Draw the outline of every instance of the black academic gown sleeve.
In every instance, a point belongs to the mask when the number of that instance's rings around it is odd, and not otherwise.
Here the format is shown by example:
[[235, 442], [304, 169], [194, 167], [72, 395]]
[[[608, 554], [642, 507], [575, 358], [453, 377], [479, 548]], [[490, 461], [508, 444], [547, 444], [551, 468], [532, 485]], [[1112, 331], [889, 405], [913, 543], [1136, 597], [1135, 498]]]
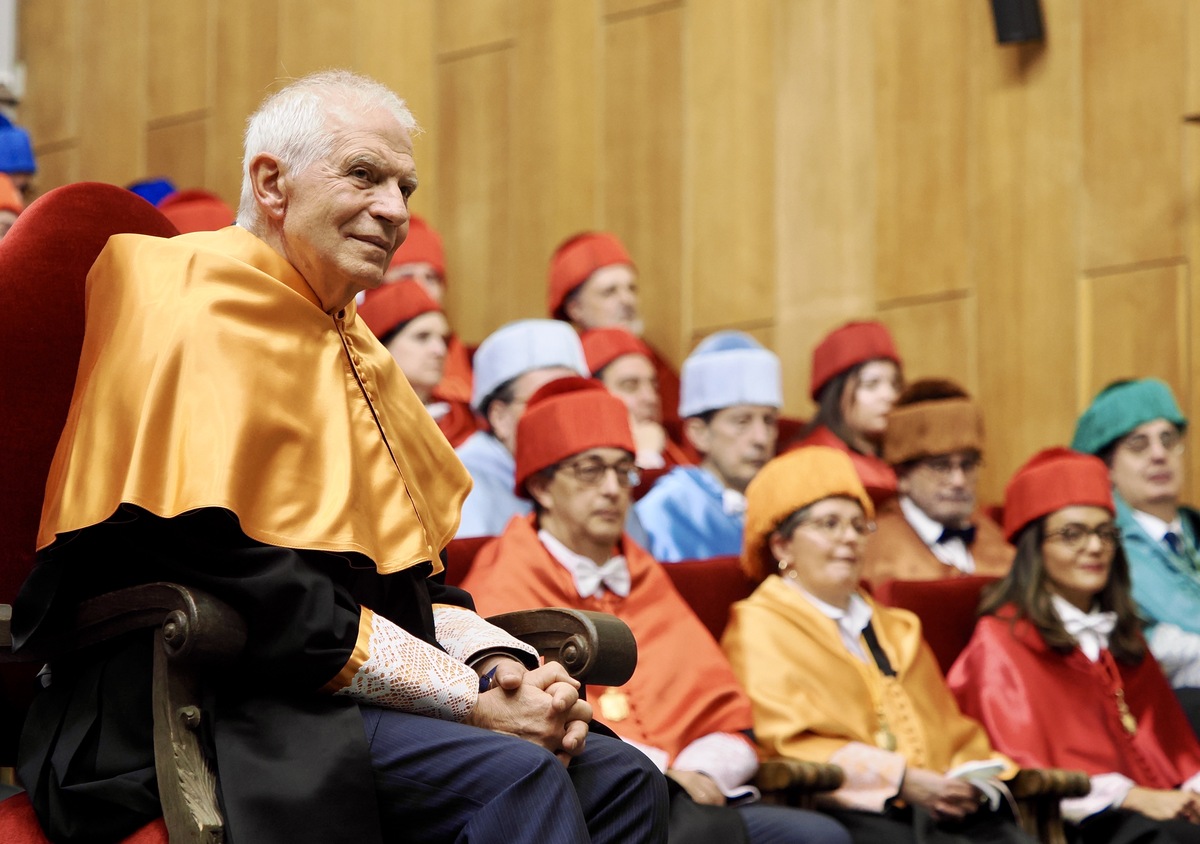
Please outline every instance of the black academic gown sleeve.
[[[263, 545], [242, 534], [232, 513], [211, 508], [168, 519], [125, 507], [106, 522], [63, 538], [41, 555], [14, 606], [15, 635], [20, 644], [53, 632], [67, 612], [83, 598], [130, 584], [168, 580], [208, 590], [240, 612], [248, 624], [247, 648], [239, 662], [206, 681], [208, 719], [201, 734], [217, 765], [231, 844], [380, 840], [377, 806], [364, 731], [356, 702], [317, 691], [345, 665], [356, 642], [360, 602], [366, 604], [430, 643], [434, 639], [427, 564], [381, 578], [366, 559]], [[150, 636], [140, 635], [51, 666], [51, 685], [37, 695], [22, 735], [18, 773], [51, 837], [66, 842], [116, 840], [158, 814], [150, 720]], [[446, 594], [438, 598], [469, 602], [469, 596]]]

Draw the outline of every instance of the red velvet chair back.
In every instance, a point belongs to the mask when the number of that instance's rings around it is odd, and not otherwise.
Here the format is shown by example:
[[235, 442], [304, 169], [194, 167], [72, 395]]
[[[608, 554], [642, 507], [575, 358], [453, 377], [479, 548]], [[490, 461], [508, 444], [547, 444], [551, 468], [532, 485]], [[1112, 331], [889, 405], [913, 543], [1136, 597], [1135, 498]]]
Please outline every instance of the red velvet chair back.
[[170, 237], [178, 232], [152, 205], [129, 191], [114, 185], [84, 182], [57, 188], [30, 204], [0, 243], [0, 314], [5, 322], [0, 336], [0, 407], [5, 435], [0, 441], [0, 463], [5, 475], [0, 490], [0, 512], [5, 513], [0, 534], [0, 603], [10, 603], [32, 566], [46, 476], [70, 403], [83, 336], [84, 284], [89, 269], [111, 234], [126, 231]]
[[452, 586], [459, 586], [465, 578], [471, 567], [478, 551], [488, 542], [495, 538], [489, 536], [455, 539], [446, 546], [446, 584]]
[[944, 675], [969, 641], [974, 629], [982, 590], [998, 578], [991, 576], [969, 576], [937, 580], [915, 581], [893, 580], [876, 585], [873, 593], [876, 600], [885, 605], [907, 609], [915, 613], [921, 620], [925, 640], [930, 646]]
[[676, 588], [718, 642], [727, 624], [731, 604], [749, 596], [756, 586], [742, 571], [736, 555], [661, 564]]
[[[166, 236], [177, 234], [173, 226], [149, 203], [125, 189], [102, 183], [78, 183], [55, 189], [29, 205], [0, 243], [0, 362], [0, 429], [0, 465], [3, 475], [0, 492], [0, 603], [11, 604], [32, 566], [47, 472], [69, 407], [82, 343], [84, 307], [84, 284], [88, 270], [112, 233], [137, 232]], [[11, 759], [20, 713], [27, 707], [35, 665], [0, 665], [0, 710], [0, 723], [0, 765]]]

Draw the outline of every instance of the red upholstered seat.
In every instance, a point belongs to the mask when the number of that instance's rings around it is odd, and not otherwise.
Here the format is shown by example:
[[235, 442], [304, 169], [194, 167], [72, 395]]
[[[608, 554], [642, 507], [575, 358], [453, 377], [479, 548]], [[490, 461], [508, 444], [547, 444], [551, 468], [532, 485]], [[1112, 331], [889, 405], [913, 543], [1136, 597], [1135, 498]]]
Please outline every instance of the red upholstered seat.
[[684, 561], [661, 565], [676, 588], [718, 642], [727, 624], [731, 604], [749, 596], [756, 586], [741, 570], [738, 556], [723, 556], [713, 558]]
[[465, 578], [473, 563], [476, 554], [485, 544], [495, 538], [489, 536], [455, 539], [446, 546], [446, 584], [452, 586], [459, 586]]
[[947, 672], [972, 635], [976, 621], [976, 613], [982, 590], [998, 578], [989, 576], [971, 576], [937, 580], [915, 581], [892, 580], [878, 585], [874, 591], [874, 598], [884, 605], [909, 609], [921, 619], [924, 637], [936, 657], [943, 674]]
[[[0, 437], [0, 462], [5, 476], [0, 491], [0, 603], [11, 604], [33, 564], [37, 531], [47, 473], [70, 403], [82, 341], [84, 306], [84, 284], [88, 270], [111, 234], [125, 231], [173, 237], [177, 230], [148, 202], [121, 187], [99, 183], [77, 183], [53, 190], [29, 205], [0, 243], [0, 313], [4, 322], [0, 337], [0, 408], [5, 436]], [[7, 664], [0, 669], [0, 723], [0, 765], [12, 765], [21, 712], [27, 707], [36, 666]], [[0, 802], [0, 842], [45, 842], [24, 794]], [[161, 821], [126, 840], [143, 844], [168, 840]]]

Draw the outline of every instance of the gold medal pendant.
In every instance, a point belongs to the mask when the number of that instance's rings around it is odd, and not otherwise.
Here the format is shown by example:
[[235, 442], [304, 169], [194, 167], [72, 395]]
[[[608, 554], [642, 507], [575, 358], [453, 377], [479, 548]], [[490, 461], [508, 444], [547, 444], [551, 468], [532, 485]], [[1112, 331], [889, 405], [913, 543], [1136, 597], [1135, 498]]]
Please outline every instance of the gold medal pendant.
[[1133, 716], [1124, 698], [1123, 690], [1118, 689], [1116, 693], [1117, 706], [1119, 714], [1119, 718], [1124, 729], [1131, 735], [1136, 733], [1138, 726], [1136, 718]]
[[614, 723], [622, 721], [629, 716], [630, 710], [628, 698], [624, 693], [610, 686], [600, 697], [598, 701], [600, 713], [603, 720]]
[[875, 744], [880, 748], [893, 753], [896, 750], [897, 744], [895, 736], [885, 725], [881, 725], [874, 733]]
[[890, 729], [884, 714], [882, 706], [877, 706], [877, 717], [878, 725], [874, 735], [874, 739], [876, 746], [890, 752], [895, 752], [897, 745], [897, 741], [895, 736]]

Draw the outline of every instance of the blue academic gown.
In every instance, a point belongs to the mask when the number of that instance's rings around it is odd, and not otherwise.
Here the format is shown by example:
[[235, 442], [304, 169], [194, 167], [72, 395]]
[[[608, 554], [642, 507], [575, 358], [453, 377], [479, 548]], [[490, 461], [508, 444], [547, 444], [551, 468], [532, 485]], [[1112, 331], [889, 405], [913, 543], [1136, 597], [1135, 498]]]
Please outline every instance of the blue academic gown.
[[490, 432], [477, 431], [465, 440], [456, 450], [473, 481], [473, 487], [462, 507], [461, 519], [456, 538], [500, 535], [512, 516], [524, 516], [532, 511], [532, 503], [514, 494], [515, 459], [505, 446]]
[[1191, 633], [1200, 634], [1200, 554], [1197, 549], [1196, 525], [1200, 520], [1200, 514], [1189, 508], [1180, 508], [1180, 520], [1183, 527], [1184, 547], [1180, 554], [1173, 553], [1161, 542], [1150, 537], [1133, 516], [1133, 509], [1114, 491], [1117, 514], [1116, 521], [1122, 532], [1122, 544], [1129, 561], [1133, 596], [1148, 627], [1146, 633], [1148, 639], [1155, 624], [1169, 623]]
[[744, 527], [744, 514], [726, 514], [722, 501], [723, 486], [705, 469], [689, 466], [677, 466], [658, 480], [648, 493], [635, 504], [635, 511], [648, 536], [648, 547], [654, 557], [661, 562], [668, 562], [740, 554]]

